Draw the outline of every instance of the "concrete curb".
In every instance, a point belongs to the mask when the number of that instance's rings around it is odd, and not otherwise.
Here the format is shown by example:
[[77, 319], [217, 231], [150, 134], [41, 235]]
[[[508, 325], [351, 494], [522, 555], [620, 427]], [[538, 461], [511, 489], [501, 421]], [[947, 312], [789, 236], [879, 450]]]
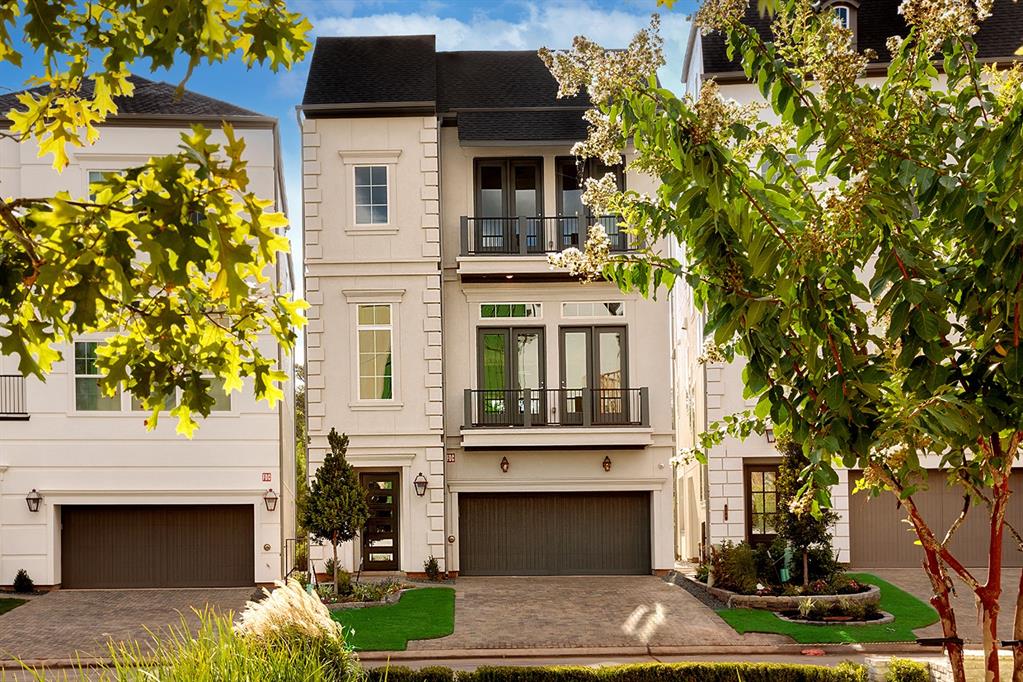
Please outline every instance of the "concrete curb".
[[[360, 660], [370, 662], [413, 660], [440, 660], [513, 658], [636, 657], [720, 655], [724, 656], [775, 655], [797, 655], [808, 649], [818, 649], [828, 654], [933, 655], [942, 653], [940, 647], [923, 647], [911, 642], [903, 643], [805, 645], [798, 644], [709, 646], [704, 645], [608, 647], [510, 648], [480, 649], [446, 649], [362, 652], [358, 654]], [[0, 670], [20, 670], [25, 666], [32, 668], [67, 668], [100, 666], [111, 662], [109, 658], [84, 658], [29, 659], [23, 661], [0, 659]], [[807, 663], [812, 665], [813, 657], [807, 657]]]

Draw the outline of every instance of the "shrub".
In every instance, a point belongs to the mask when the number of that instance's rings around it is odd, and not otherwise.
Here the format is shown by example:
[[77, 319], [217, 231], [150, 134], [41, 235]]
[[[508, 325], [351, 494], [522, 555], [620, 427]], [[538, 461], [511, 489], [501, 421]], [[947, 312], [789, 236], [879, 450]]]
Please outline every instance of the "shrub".
[[451, 682], [456, 678], [453, 669], [442, 667], [426, 667], [418, 669], [413, 669], [406, 667], [381, 667], [368, 670], [366, 674], [366, 682]]
[[887, 671], [885, 677], [885, 682], [930, 682], [929, 666], [923, 663], [906, 659], [893, 658], [889, 661]]
[[713, 579], [714, 586], [745, 594], [753, 594], [757, 591], [758, 577], [756, 558], [754, 551], [747, 543], [743, 542], [736, 544], [726, 541], [720, 547], [712, 548], [711, 553], [709, 572]]
[[482, 667], [473, 671], [459, 672], [456, 676], [457, 682], [736, 682], [740, 680], [744, 682], [867, 682], [866, 670], [861, 666], [847, 663], [834, 667], [784, 664], [732, 663], [683, 663], [679, 664], [639, 664], [598, 668], [576, 667]]
[[431, 580], [438, 580], [440, 576], [439, 564], [437, 559], [431, 554], [424, 563], [424, 570], [427, 576]]
[[25, 569], [22, 568], [18, 570], [13, 583], [13, 588], [16, 593], [30, 593], [34, 591], [34, 583]]

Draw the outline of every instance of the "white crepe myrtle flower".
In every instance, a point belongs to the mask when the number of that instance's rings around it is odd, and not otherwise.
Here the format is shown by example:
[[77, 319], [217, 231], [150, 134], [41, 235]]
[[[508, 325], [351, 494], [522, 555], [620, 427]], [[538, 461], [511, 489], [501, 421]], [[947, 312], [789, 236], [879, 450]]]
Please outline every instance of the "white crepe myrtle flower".
[[591, 281], [602, 279], [603, 268], [609, 260], [611, 244], [603, 227], [599, 222], [590, 227], [586, 243], [582, 251], [574, 247], [548, 256], [548, 261], [552, 269], [561, 268], [567, 269], [572, 276]]

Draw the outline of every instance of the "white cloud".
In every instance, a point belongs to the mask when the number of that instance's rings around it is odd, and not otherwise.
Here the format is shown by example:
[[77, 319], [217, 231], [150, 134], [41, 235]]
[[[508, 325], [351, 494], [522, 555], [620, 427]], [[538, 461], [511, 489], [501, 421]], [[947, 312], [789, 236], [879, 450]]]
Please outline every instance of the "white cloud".
[[[636, 32], [648, 24], [650, 14], [639, 11], [630, 12], [619, 9], [604, 9], [593, 7], [583, 0], [561, 1], [526, 4], [516, 20], [495, 19], [484, 11], [475, 12], [464, 18], [442, 17], [428, 9], [404, 13], [394, 11], [351, 16], [345, 12], [319, 16], [311, 14], [315, 34], [323, 36], [355, 36], [435, 34], [438, 50], [527, 50], [541, 47], [568, 48], [574, 36], [582, 34], [607, 47], [624, 47]], [[659, 74], [664, 85], [675, 90], [679, 82], [682, 61], [690, 23], [680, 11], [662, 12], [662, 34], [665, 44], [666, 65]]]

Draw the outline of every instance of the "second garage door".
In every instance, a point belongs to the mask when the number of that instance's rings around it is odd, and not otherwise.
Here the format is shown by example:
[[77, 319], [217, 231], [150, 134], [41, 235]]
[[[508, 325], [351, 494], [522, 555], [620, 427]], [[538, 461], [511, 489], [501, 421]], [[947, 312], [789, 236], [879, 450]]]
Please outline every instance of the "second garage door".
[[68, 588], [218, 587], [254, 585], [253, 507], [249, 505], [133, 505], [95, 506], [64, 506], [61, 511], [62, 586]]
[[459, 495], [460, 571], [463, 575], [602, 575], [650, 573], [650, 494], [643, 492], [621, 492], [617, 493], [496, 493]]
[[[916, 536], [911, 527], [902, 520], [906, 518], [905, 510], [898, 507], [894, 497], [890, 492], [871, 499], [865, 492], [852, 493], [860, 472], [850, 472], [850, 516], [851, 566], [864, 568], [880, 567], [920, 567], [923, 557], [922, 549], [915, 544]], [[963, 492], [959, 486], [949, 487], [946, 482], [946, 475], [937, 471], [929, 471], [927, 490], [919, 490], [913, 497], [923, 516], [940, 539], [961, 511], [963, 503]], [[987, 566], [988, 527], [986, 510], [981, 503], [975, 503], [963, 524], [953, 537], [950, 549], [966, 566]], [[1013, 492], [1005, 519], [1016, 528], [1023, 528], [1023, 472], [1013, 472], [1010, 485]], [[1017, 550], [1011, 535], [1006, 532], [1003, 549], [1003, 565], [1016, 567], [1023, 566], [1023, 553]]]

